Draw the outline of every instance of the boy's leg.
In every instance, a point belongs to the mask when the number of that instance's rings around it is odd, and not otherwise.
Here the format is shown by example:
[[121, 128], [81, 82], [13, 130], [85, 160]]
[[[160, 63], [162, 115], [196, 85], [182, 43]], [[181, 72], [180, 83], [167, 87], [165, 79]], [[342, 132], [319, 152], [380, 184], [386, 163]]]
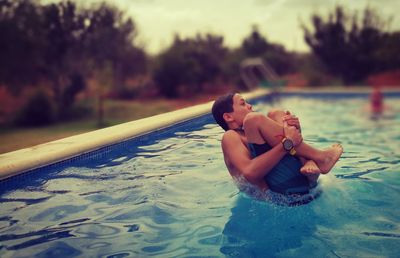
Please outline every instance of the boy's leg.
[[[281, 135], [283, 135], [283, 126], [266, 116], [259, 113], [251, 113], [246, 116], [244, 123], [245, 134], [249, 142], [261, 144], [267, 142], [271, 147], [281, 143]], [[295, 147], [297, 155], [315, 161], [322, 173], [328, 173], [344, 151], [340, 145], [335, 145], [325, 150], [319, 150], [311, 146], [304, 142]]]
[[283, 126], [283, 117], [288, 114], [284, 111], [279, 109], [273, 109], [267, 113], [267, 117], [268, 117], [276, 122], [280, 125]]
[[[321, 173], [321, 171], [315, 162], [311, 160], [306, 159], [302, 157], [300, 157], [301, 163], [302, 161], [303, 167], [299, 171], [308, 176], [312, 174], [317, 174]], [[283, 119], [286, 115], [291, 114], [287, 111], [285, 111], [278, 109], [274, 109], [270, 111], [269, 111], [267, 115], [270, 118], [279, 124], [283, 126]], [[312, 180], [316, 180], [315, 176], [311, 176]]]

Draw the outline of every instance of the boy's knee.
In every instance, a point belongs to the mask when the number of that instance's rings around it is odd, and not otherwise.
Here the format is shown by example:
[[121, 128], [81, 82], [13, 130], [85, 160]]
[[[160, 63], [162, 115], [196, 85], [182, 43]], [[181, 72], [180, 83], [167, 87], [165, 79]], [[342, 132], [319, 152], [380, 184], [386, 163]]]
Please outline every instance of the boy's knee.
[[277, 119], [281, 118], [286, 115], [286, 112], [282, 110], [278, 109], [274, 109], [270, 111], [269, 111], [267, 115], [270, 118], [276, 121], [277, 121]]
[[264, 114], [257, 112], [252, 112], [246, 115], [246, 120], [250, 120], [249, 121], [253, 120], [257, 120], [265, 116]]
[[247, 115], [244, 121], [244, 126], [246, 127], [251, 126], [255, 126], [259, 123], [260, 119], [265, 119], [265, 115], [264, 115], [261, 113], [256, 112], [252, 112]]

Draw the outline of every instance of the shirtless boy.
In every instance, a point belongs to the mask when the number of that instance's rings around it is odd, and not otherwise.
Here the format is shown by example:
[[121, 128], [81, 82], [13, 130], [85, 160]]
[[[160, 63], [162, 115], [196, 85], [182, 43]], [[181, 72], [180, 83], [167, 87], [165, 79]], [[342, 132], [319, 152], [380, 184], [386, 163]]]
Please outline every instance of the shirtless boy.
[[[304, 142], [301, 135], [299, 122], [296, 117], [282, 111], [269, 112], [268, 116], [252, 111], [252, 106], [245, 101], [240, 94], [227, 94], [216, 100], [213, 105], [212, 112], [215, 120], [225, 131], [221, 142], [225, 163], [232, 177], [243, 177], [250, 183], [259, 187], [264, 190], [268, 189], [285, 194], [305, 194], [321, 173], [325, 174], [329, 172], [342, 154], [343, 150], [342, 145], [336, 144], [324, 150], [319, 150]], [[299, 158], [303, 159], [302, 163]]]

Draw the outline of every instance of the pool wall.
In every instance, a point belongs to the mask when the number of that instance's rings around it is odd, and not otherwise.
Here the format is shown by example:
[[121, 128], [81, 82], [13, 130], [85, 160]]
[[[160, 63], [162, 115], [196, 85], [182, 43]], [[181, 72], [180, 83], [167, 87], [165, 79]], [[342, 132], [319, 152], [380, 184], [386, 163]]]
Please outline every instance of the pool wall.
[[[98, 130], [65, 138], [35, 146], [7, 153], [0, 155], [0, 180], [8, 178], [52, 164], [66, 160], [95, 151], [107, 146], [146, 134], [184, 122], [209, 113], [213, 102], [212, 101], [207, 103], [166, 113], [113, 126]], [[270, 92], [264, 88], [250, 93], [243, 94], [246, 99], [254, 99], [266, 95]]]

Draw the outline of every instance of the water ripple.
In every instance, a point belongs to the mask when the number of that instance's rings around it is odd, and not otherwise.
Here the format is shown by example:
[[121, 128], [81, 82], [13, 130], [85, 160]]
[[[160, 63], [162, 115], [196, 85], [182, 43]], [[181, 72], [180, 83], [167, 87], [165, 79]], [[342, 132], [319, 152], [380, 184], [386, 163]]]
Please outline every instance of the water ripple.
[[133, 257], [135, 256], [134, 253], [127, 251], [123, 251], [125, 252], [118, 252], [104, 256], [107, 258], [116, 258], [131, 257], [129, 256]]
[[66, 225], [79, 223], [84, 222], [90, 220], [90, 218], [81, 218], [83, 219], [78, 219], [65, 222], [58, 224], [61, 225]]
[[44, 221], [42, 220], [51, 221], [57, 221], [62, 219], [70, 215], [71, 214], [81, 212], [87, 209], [87, 205], [74, 206], [76, 205], [58, 205], [60, 206], [51, 207], [44, 210], [29, 218], [28, 220], [33, 222]]
[[389, 233], [379, 232], [362, 232], [362, 234], [369, 236], [374, 236], [385, 237], [396, 238], [400, 238], [400, 234]]
[[[6, 217], [1, 217], [0, 220], [1, 221], [9, 222], [7, 223], [8, 225], [4, 227], [4, 228], [7, 228], [10, 227], [19, 222], [20, 221], [16, 219], [12, 219], [14, 218], [10, 216], [4, 216]], [[2, 227], [0, 229], [3, 228]]]
[[[31, 239], [17, 244], [5, 245], [7, 250], [16, 250], [25, 248], [60, 239], [74, 237], [77, 236], [71, 233], [73, 228], [79, 226], [84, 225], [77, 220], [75, 223], [79, 223], [77, 225], [69, 226], [60, 226], [33, 231], [27, 233], [15, 234], [6, 234], [0, 235], [0, 242], [12, 241], [15, 242], [16, 240], [36, 237], [38, 238]], [[82, 219], [81, 222], [87, 219]]]
[[51, 196], [47, 196], [49, 197], [37, 198], [38, 199], [30, 198], [0, 198], [0, 202], [2, 203], [11, 202], [22, 202], [26, 204], [27, 205], [31, 205], [36, 204], [47, 201], [47, 200], [51, 198]]
[[366, 178], [361, 177], [363, 176], [374, 172], [378, 172], [385, 171], [383, 170], [390, 168], [388, 167], [379, 167], [381, 168], [369, 169], [368, 169], [364, 171], [356, 172], [348, 174], [338, 174], [334, 175], [338, 178], [349, 179], [365, 179], [369, 180]]
[[[7, 250], [17, 250], [37, 245], [44, 243], [47, 243], [56, 240], [65, 238], [74, 237], [75, 236], [69, 232], [71, 231], [61, 231], [59, 232], [52, 232], [50, 233], [46, 232], [45, 234], [38, 238], [26, 241], [22, 243], [11, 246], [6, 247]], [[45, 232], [41, 232], [42, 235]], [[1, 242], [1, 237], [0, 240]]]

